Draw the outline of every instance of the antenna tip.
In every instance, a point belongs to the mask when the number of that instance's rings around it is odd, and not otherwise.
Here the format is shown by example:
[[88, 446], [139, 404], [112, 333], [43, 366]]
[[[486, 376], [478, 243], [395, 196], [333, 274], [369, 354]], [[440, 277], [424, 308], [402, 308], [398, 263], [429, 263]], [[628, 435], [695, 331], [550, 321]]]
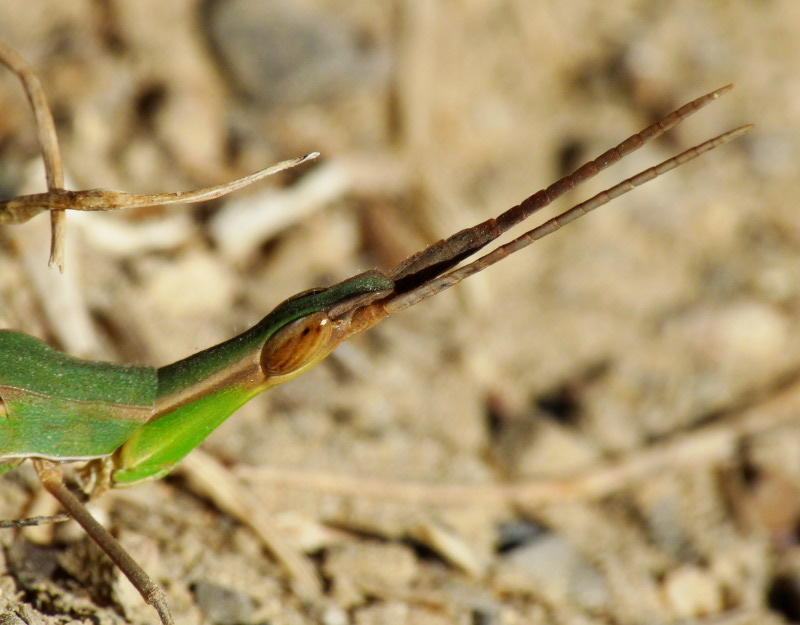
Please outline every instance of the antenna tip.
[[755, 125], [751, 123], [741, 126], [725, 134], [726, 138], [732, 139], [740, 136], [748, 132], [753, 129]]
[[708, 94], [715, 99], [726, 93], [734, 88], [734, 83], [730, 83], [723, 86]]

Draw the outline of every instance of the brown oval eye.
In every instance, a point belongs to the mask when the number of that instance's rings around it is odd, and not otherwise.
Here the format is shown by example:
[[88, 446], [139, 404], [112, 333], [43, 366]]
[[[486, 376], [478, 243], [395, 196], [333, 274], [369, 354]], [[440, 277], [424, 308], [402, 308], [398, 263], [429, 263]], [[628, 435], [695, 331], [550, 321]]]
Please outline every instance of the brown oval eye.
[[286, 375], [297, 370], [318, 358], [327, 354], [321, 354], [327, 348], [333, 329], [329, 318], [325, 312], [317, 312], [301, 318], [289, 324], [278, 331], [269, 339], [262, 350], [261, 359], [262, 370], [269, 375]]

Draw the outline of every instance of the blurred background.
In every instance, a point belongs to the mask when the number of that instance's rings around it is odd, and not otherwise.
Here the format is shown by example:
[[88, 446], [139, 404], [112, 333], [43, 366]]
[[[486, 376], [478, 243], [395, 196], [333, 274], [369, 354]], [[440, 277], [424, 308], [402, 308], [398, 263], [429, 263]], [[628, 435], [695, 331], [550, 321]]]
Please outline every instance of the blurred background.
[[[794, 417], [800, 364], [800, 224], [796, 212], [800, 134], [800, 5], [790, 0], [720, 2], [455, 0], [449, 2], [216, 1], [31, 0], [0, 4], [0, 35], [35, 67], [54, 111], [69, 188], [113, 188], [138, 193], [179, 191], [216, 184], [315, 150], [321, 158], [216, 202], [115, 213], [69, 214], [66, 274], [47, 269], [48, 218], [0, 231], [0, 326], [34, 334], [72, 355], [161, 366], [233, 336], [299, 290], [331, 284], [372, 266], [387, 269], [429, 243], [501, 212], [682, 104], [731, 81], [737, 89], [545, 212], [545, 217], [707, 138], [751, 121], [753, 132], [654, 182], [342, 347], [317, 369], [251, 403], [210, 436], [203, 449], [243, 494], [248, 512], [277, 524], [324, 585], [310, 601], [246, 523], [220, 505], [192, 462], [167, 480], [108, 495], [93, 508], [164, 587], [179, 623], [228, 623], [778, 623], [800, 621], [800, 429]], [[155, 616], [73, 529], [59, 527], [54, 536], [0, 535], [0, 607], [32, 622], [149, 620]], [[46, 188], [34, 123], [19, 81], [7, 70], [0, 73], [0, 194], [5, 198]], [[31, 515], [36, 480], [26, 466], [1, 479], [0, 518]], [[693, 453], [655, 454], [675, 442]], [[595, 489], [591, 475], [615, 478]], [[507, 485], [531, 486], [528, 499]]]

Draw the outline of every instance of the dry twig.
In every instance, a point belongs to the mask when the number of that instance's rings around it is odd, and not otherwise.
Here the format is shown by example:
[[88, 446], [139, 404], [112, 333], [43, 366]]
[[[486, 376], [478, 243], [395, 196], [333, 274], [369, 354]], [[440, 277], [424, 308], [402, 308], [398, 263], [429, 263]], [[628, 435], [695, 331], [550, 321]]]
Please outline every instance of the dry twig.
[[48, 191], [44, 193], [21, 196], [0, 202], [0, 224], [16, 224], [24, 222], [43, 211], [51, 211], [51, 250], [49, 264], [64, 270], [64, 244], [66, 233], [65, 210], [98, 211], [145, 207], [157, 205], [198, 202], [212, 200], [242, 188], [266, 177], [316, 158], [319, 153], [312, 153], [302, 157], [286, 160], [239, 179], [207, 188], [183, 192], [162, 193], [138, 195], [109, 189], [98, 189], [71, 191], [64, 189], [64, 173], [53, 118], [40, 81], [28, 63], [8, 44], [0, 40], [0, 60], [20, 79], [34, 113], [45, 167]]

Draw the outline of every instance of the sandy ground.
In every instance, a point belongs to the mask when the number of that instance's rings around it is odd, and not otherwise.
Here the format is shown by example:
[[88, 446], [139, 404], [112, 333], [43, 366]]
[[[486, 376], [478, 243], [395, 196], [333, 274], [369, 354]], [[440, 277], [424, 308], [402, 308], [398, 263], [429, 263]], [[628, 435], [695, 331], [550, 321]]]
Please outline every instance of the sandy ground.
[[[163, 587], [178, 623], [362, 624], [785, 623], [800, 621], [800, 271], [797, 162], [800, 155], [800, 4], [793, 0], [707, 2], [462, 0], [449, 2], [218, 1], [31, 0], [0, 4], [0, 33], [37, 69], [54, 110], [69, 186], [156, 193], [211, 185], [317, 149], [319, 161], [204, 206], [68, 216], [70, 250], [65, 275], [47, 269], [47, 217], [0, 231], [0, 326], [31, 333], [74, 355], [160, 366], [233, 336], [296, 291], [336, 282], [368, 267], [389, 267], [426, 244], [496, 214], [681, 104], [730, 81], [738, 86], [730, 94], [565, 200], [577, 201], [689, 146], [746, 122], [758, 125], [749, 135], [644, 187], [490, 270], [349, 342], [316, 370], [251, 402], [209, 437], [201, 450], [165, 480], [107, 494], [91, 508]], [[0, 617], [3, 623], [154, 623], [156, 616], [75, 527], [65, 525], [33, 533], [0, 533]], [[33, 120], [17, 80], [4, 71], [0, 75], [0, 193], [6, 197], [44, 190]], [[27, 464], [0, 478], [0, 518], [16, 518], [55, 510]], [[275, 556], [276, 550], [298, 563], [292, 574]]]

